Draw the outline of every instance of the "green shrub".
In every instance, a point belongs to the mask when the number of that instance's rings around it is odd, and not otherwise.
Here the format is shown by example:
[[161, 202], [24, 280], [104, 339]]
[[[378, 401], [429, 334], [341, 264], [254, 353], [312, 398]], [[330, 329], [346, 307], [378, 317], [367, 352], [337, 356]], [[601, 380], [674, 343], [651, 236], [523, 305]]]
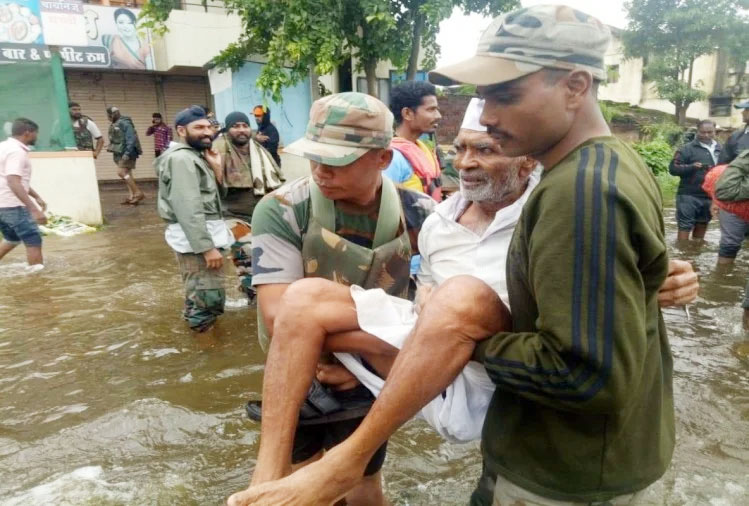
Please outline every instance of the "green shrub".
[[663, 197], [664, 205], [670, 206], [674, 205], [675, 197], [680, 178], [676, 176], [673, 176], [667, 172], [662, 172], [656, 175], [656, 179], [659, 185]]
[[665, 122], [649, 124], [641, 126], [640, 130], [646, 140], [651, 141], [662, 140], [669, 144], [670, 146], [675, 147], [683, 143], [684, 134], [685, 132], [683, 128], [675, 123], [666, 121]]
[[656, 139], [650, 141], [633, 143], [633, 147], [640, 155], [646, 164], [656, 176], [663, 173], [668, 173], [669, 164], [673, 158], [674, 150], [664, 139]]

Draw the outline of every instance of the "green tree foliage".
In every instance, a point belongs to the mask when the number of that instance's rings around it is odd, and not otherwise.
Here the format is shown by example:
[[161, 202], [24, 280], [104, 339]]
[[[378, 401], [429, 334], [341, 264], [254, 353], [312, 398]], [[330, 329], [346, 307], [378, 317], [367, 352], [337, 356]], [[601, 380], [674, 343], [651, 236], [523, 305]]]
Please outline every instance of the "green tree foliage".
[[[263, 56], [267, 61], [257, 82], [258, 87], [279, 101], [281, 97], [281, 89], [309, 76], [327, 74], [352, 56], [356, 57], [358, 67], [367, 77], [370, 93], [377, 94], [375, 69], [379, 61], [389, 60], [398, 68], [407, 70], [408, 78], [412, 79], [418, 67], [418, 50], [420, 45], [425, 47], [425, 58], [421, 67], [432, 68], [439, 54], [439, 48], [435, 41], [440, 21], [449, 17], [455, 7], [487, 15], [494, 15], [518, 6], [519, 0], [223, 0], [225, 8], [241, 17], [243, 30], [239, 40], [229, 45], [214, 61], [219, 67], [238, 69], [249, 56]], [[164, 32], [169, 14], [174, 7], [174, 0], [148, 0], [141, 14], [144, 24], [157, 32]]]
[[694, 61], [699, 57], [714, 52], [720, 48], [741, 58], [740, 52], [746, 57], [749, 53], [746, 47], [746, 35], [749, 31], [749, 19], [744, 9], [749, 7], [749, 0], [630, 0], [624, 4], [630, 21], [623, 37], [626, 57], [643, 57], [648, 62], [645, 70], [646, 76], [653, 81], [659, 96], [674, 104], [678, 124], [684, 124], [687, 108], [691, 103], [706, 98], [705, 92], [697, 87], [703, 84], [693, 80]]

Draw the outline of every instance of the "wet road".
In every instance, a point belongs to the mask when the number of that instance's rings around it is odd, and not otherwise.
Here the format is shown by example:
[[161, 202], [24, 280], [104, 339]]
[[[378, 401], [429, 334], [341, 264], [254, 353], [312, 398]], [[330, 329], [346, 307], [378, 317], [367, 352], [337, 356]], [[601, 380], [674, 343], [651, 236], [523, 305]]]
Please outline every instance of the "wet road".
[[[23, 273], [23, 251], [13, 251], [0, 267], [0, 505], [220, 504], [229, 493], [245, 487], [257, 448], [258, 426], [243, 417], [243, 401], [260, 391], [264, 356], [256, 341], [254, 310], [245, 308], [228, 311], [212, 334], [194, 338], [181, 320], [182, 288], [173, 257], [163, 241], [163, 226], [153, 210], [153, 190], [146, 205], [134, 209], [117, 207], [120, 195], [104, 193], [108, 225], [97, 233], [73, 238], [47, 238], [44, 247], [48, 267], [39, 274]], [[691, 308], [689, 322], [683, 310], [666, 311], [675, 360], [675, 390], [678, 422], [677, 447], [672, 467], [648, 497], [648, 504], [730, 505], [749, 504], [749, 345], [741, 328], [740, 302], [749, 272], [749, 253], [743, 251], [733, 271], [719, 271], [714, 267], [719, 233], [711, 229], [703, 248], [675, 249], [675, 229], [669, 224], [669, 242], [673, 255], [693, 259], [701, 273], [702, 295]], [[385, 469], [388, 496], [397, 504], [465, 504], [481, 467], [477, 445], [446, 445], [420, 422], [411, 422], [392, 439]], [[673, 210], [668, 211], [667, 222], [673, 222]]]

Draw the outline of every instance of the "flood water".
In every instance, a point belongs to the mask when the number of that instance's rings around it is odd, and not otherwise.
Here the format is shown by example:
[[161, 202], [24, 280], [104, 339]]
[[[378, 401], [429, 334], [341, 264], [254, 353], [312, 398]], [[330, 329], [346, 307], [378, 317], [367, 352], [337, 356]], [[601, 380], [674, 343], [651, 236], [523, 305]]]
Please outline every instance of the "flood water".
[[[243, 417], [245, 399], [261, 390], [264, 355], [257, 344], [254, 309], [231, 309], [220, 320], [213, 334], [194, 337], [181, 319], [182, 287], [172, 254], [163, 240], [163, 225], [154, 211], [152, 189], [146, 204], [134, 209], [117, 206], [122, 194], [103, 193], [108, 224], [97, 233], [71, 238], [45, 238], [46, 270], [35, 274], [24, 273], [22, 247], [12, 253], [0, 265], [0, 504], [110, 505], [131, 504], [220, 505], [231, 492], [245, 488], [257, 449], [259, 426]], [[676, 249], [672, 210], [667, 210], [668, 240], [673, 255], [692, 259], [701, 275], [701, 296], [690, 308], [690, 320], [682, 309], [665, 312], [675, 359], [675, 389], [677, 416], [677, 448], [670, 471], [648, 494], [647, 504], [730, 506], [749, 503], [749, 342], [741, 329], [740, 301], [749, 272], [749, 253], [743, 251], [733, 271], [718, 271], [715, 267], [719, 234], [715, 223], [702, 248]], [[465, 504], [481, 469], [478, 445], [447, 445], [421, 422], [411, 422], [391, 440], [385, 470], [387, 496], [396, 504]]]

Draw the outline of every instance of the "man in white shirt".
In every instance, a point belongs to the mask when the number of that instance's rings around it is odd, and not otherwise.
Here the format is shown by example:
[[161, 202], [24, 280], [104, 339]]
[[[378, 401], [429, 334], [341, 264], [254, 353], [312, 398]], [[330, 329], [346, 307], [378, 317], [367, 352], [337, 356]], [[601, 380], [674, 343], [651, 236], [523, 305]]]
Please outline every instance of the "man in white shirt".
[[32, 167], [28, 154], [29, 147], [35, 144], [38, 132], [38, 125], [27, 118], [18, 118], [13, 122], [11, 136], [0, 144], [0, 233], [4, 239], [0, 243], [0, 259], [22, 242], [25, 244], [29, 266], [42, 265], [42, 241], [37, 224], [46, 224], [45, 210], [46, 204], [30, 185]]
[[[461, 335], [480, 338], [510, 327], [510, 316], [505, 278], [506, 257], [511, 237], [525, 202], [539, 181], [536, 162], [526, 157], [512, 158], [504, 156], [500, 146], [479, 122], [483, 104], [475, 98], [469, 106], [455, 144], [457, 154], [454, 163], [460, 174], [460, 191], [438, 205], [425, 222], [419, 235], [419, 248], [423, 260], [418, 277], [420, 285], [415, 303], [387, 296], [382, 290], [364, 290], [356, 286], [348, 287], [317, 278], [305, 279], [293, 283], [284, 295], [282, 310], [277, 316], [265, 370], [263, 420], [261, 443], [275, 449], [283, 447], [282, 441], [293, 436], [296, 425], [280, 415], [281, 411], [298, 413], [304, 399], [291, 397], [292, 383], [310, 383], [313, 373], [321, 383], [345, 385], [356, 379], [378, 396], [401, 347], [408, 338], [419, 331], [418, 313], [430, 296], [431, 289], [449, 280], [457, 280], [454, 302], [447, 309], [445, 333], [454, 333], [459, 326]], [[454, 382], [421, 410], [421, 414], [445, 439], [466, 441], [478, 438], [494, 387], [482, 364], [468, 362], [461, 371], [455, 371]], [[230, 496], [228, 504], [235, 506], [255, 503], [270, 504], [284, 495], [283, 489], [261, 486], [266, 480], [253, 480], [251, 488]], [[256, 471], [262, 468], [264, 478], [275, 473], [277, 480], [290, 472], [289, 456], [278, 451], [274, 461], [257, 460]], [[680, 289], [697, 282], [690, 265], [682, 262], [673, 269], [687, 274], [676, 283]], [[355, 377], [338, 365], [317, 365], [321, 351], [333, 352]], [[487, 307], [502, 307], [504, 311], [486, 311]], [[270, 394], [283, 391], [284, 396]]]
[[82, 114], [80, 105], [76, 102], [70, 101], [68, 107], [77, 148], [82, 151], [93, 151], [93, 157], [96, 159], [103, 147], [104, 143], [103, 137], [98, 127], [92, 119]]

